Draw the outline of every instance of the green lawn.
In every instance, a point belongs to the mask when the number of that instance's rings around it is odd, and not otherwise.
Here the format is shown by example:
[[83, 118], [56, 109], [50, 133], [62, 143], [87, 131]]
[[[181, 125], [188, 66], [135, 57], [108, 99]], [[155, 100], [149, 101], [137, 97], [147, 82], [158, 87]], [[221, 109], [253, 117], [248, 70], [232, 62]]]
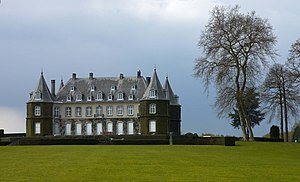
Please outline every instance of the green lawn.
[[238, 142], [236, 147], [214, 146], [169, 146], [165, 145], [159, 146], [72, 146], [30, 146], [0, 147], [0, 180], [3, 181], [300, 181], [300, 144], [288, 143], [268, 143], [258, 142], [252, 143], [242, 142]]

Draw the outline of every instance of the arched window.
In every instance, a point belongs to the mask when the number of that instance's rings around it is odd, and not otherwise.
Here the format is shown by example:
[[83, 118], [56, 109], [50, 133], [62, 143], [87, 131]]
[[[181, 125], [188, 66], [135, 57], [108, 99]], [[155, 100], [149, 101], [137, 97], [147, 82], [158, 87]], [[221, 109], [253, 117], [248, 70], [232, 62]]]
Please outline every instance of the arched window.
[[156, 132], [156, 121], [154, 120], [150, 120], [149, 123], [149, 132]]

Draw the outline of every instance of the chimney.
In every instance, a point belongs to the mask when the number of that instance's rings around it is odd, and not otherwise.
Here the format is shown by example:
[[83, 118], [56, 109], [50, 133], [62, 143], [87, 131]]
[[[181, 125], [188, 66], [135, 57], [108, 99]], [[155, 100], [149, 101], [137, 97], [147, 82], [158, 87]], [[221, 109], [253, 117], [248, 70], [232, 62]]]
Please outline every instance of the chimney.
[[75, 80], [76, 80], [76, 73], [72, 73], [72, 79]]
[[91, 71], [89, 74], [89, 79], [92, 80], [93, 78], [93, 73]]
[[149, 85], [151, 81], [151, 77], [146, 77], [147, 83], [147, 85]]
[[55, 96], [55, 80], [51, 80], [51, 92], [52, 96]]
[[120, 75], [120, 79], [123, 79], [124, 77], [125, 76], [121, 73]]
[[137, 72], [137, 77], [140, 78], [141, 76], [141, 71], [139, 69]]

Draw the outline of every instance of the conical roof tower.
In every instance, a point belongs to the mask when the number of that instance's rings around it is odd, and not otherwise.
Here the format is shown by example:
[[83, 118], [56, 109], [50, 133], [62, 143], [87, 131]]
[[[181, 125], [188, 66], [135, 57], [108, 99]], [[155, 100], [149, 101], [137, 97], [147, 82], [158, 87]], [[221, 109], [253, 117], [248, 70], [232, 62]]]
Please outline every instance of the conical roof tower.
[[53, 102], [53, 98], [48, 87], [43, 75], [43, 72], [41, 72], [41, 75], [36, 88], [32, 93], [30, 97], [29, 103], [30, 102]]

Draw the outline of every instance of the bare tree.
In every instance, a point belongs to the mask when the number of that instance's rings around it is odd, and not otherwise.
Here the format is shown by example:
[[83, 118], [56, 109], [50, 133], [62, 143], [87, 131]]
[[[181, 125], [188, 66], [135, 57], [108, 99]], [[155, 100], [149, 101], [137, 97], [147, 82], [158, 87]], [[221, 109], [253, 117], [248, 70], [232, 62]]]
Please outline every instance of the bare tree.
[[[268, 112], [270, 116], [270, 120], [276, 116], [280, 118], [280, 137], [285, 139], [285, 141], [288, 141], [288, 119], [290, 115], [294, 117], [298, 116], [298, 110], [297, 106], [299, 105], [299, 92], [297, 88], [294, 83], [294, 79], [295, 78], [291, 77], [292, 72], [283, 65], [279, 64], [274, 64], [270, 69], [263, 84], [261, 97], [263, 102], [265, 103], [265, 108], [267, 112]], [[284, 135], [284, 124], [285, 126], [285, 138]]]
[[[197, 59], [194, 67], [195, 77], [203, 79], [206, 90], [211, 83], [216, 84], [217, 92], [217, 99], [215, 104], [221, 113], [228, 115], [227, 111], [236, 105], [239, 112], [240, 122], [244, 140], [247, 140], [246, 127], [249, 132], [250, 140], [254, 140], [253, 132], [245, 110], [245, 105], [243, 97], [246, 87], [253, 85], [260, 72], [261, 68], [267, 65], [266, 57], [274, 58], [276, 54], [274, 47], [277, 38], [273, 35], [272, 28], [268, 21], [257, 16], [254, 11], [246, 14], [240, 13], [238, 6], [226, 8], [222, 6], [215, 6], [211, 12], [211, 16], [207, 25], [201, 35], [198, 45], [203, 51], [203, 55]], [[230, 97], [234, 99], [229, 100]]]

